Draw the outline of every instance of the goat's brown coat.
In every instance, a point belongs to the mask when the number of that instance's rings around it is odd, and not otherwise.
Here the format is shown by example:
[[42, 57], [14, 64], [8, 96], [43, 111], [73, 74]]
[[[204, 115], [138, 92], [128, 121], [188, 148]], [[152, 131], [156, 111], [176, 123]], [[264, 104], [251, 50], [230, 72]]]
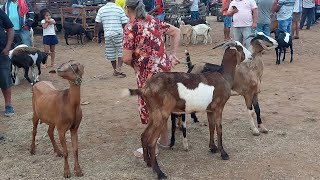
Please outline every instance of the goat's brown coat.
[[[68, 161], [68, 153], [65, 136], [66, 131], [70, 129], [75, 163], [75, 170], [76, 176], [82, 176], [83, 174], [78, 161], [78, 138], [77, 131], [81, 122], [82, 116], [82, 112], [80, 102], [80, 85], [75, 85], [72, 81], [76, 80], [76, 76], [82, 77], [83, 71], [84, 70], [83, 66], [75, 61], [71, 61], [64, 64], [58, 68], [58, 75], [70, 81], [70, 88], [65, 90], [59, 90], [55, 89], [51, 82], [42, 81], [34, 85], [32, 89], [33, 91], [32, 101], [33, 111], [33, 129], [31, 149], [31, 154], [35, 154], [35, 138], [39, 119], [43, 122], [49, 125], [48, 132], [49, 137], [54, 148], [54, 152], [56, 152], [58, 156], [64, 156], [64, 177], [70, 177], [70, 173]], [[63, 148], [63, 154], [58, 147], [54, 139], [54, 128], [57, 127], [61, 144]], [[73, 71], [71, 66], [76, 66]]]
[[[144, 159], [148, 166], [151, 166], [157, 173], [159, 179], [166, 178], [165, 174], [160, 169], [156, 160], [155, 153], [155, 148], [156, 142], [169, 117], [172, 112], [185, 112], [185, 101], [179, 97], [179, 93], [177, 89], [177, 83], [181, 83], [189, 89], [194, 89], [199, 86], [200, 82], [206, 84], [215, 88], [213, 94], [212, 100], [206, 109], [208, 116], [210, 135], [210, 140], [209, 144], [211, 151], [215, 153], [219, 149], [220, 150], [222, 159], [229, 159], [228, 155], [224, 150], [222, 143], [222, 127], [221, 123], [222, 119], [222, 113], [224, 106], [231, 94], [231, 89], [233, 82], [234, 73], [236, 65], [240, 62], [241, 54], [235, 49], [228, 49], [232, 55], [237, 57], [230, 60], [226, 60], [221, 63], [224, 65], [224, 71], [222, 74], [217, 72], [209, 72], [201, 74], [196, 74], [177, 72], [173, 73], [169, 72], [160, 73], [153, 76], [148, 80], [143, 88], [139, 90], [131, 90], [130, 94], [139, 94], [143, 96], [146, 102], [149, 111], [150, 119], [145, 131], [142, 133], [141, 137]], [[214, 130], [217, 129], [218, 141], [218, 149], [214, 142]]]

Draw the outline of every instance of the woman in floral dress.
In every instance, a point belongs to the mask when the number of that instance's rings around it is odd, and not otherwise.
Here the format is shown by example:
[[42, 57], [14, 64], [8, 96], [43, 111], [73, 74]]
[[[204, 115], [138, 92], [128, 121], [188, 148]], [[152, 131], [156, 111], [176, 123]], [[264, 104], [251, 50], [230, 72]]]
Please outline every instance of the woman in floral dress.
[[[179, 62], [175, 55], [177, 49], [179, 44], [180, 36], [180, 30], [173, 26], [146, 14], [142, 0], [126, 0], [126, 13], [130, 20], [130, 22], [124, 27], [123, 52], [123, 62], [133, 67], [136, 76], [138, 88], [142, 88], [145, 84], [146, 80], [155, 74], [161, 72], [170, 71], [173, 66], [179, 63]], [[138, 97], [139, 105], [139, 112], [142, 124], [147, 124], [149, 119], [149, 114], [144, 99], [140, 96]], [[166, 126], [163, 130], [158, 145], [165, 147], [169, 146], [169, 140]], [[166, 53], [164, 40], [165, 34], [171, 36], [171, 49], [168, 55]], [[135, 153], [136, 156], [142, 156], [142, 148], [139, 148]]]

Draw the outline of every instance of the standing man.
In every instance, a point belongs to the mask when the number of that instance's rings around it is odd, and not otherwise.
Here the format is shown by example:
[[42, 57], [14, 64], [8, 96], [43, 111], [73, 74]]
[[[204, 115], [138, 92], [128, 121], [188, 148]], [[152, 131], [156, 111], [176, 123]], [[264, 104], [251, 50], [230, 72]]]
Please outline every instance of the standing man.
[[233, 17], [234, 36], [234, 40], [238, 41], [245, 45], [246, 48], [249, 48], [250, 44], [250, 38], [248, 38], [251, 34], [253, 29], [256, 29], [257, 25], [258, 13], [256, 2], [253, 0], [232, 0], [229, 6], [228, 13], [227, 15]]
[[[32, 45], [30, 30], [34, 21], [34, 13], [32, 9], [32, 7], [28, 0], [20, 0], [22, 1], [14, 0], [7, 0], [7, 2], [3, 5], [3, 9], [4, 11], [9, 17], [13, 25], [14, 31], [16, 36], [21, 38], [22, 44], [27, 44], [30, 48]], [[20, 43], [15, 44], [19, 46]]]
[[158, 19], [164, 21], [165, 16], [164, 5], [163, 0], [155, 0], [155, 8], [153, 10], [149, 11], [148, 15], [149, 14], [153, 15]]
[[315, 4], [315, 0], [302, 0], [302, 7], [303, 7], [301, 20], [300, 23], [300, 29], [301, 31], [303, 27], [306, 19], [307, 17], [307, 28], [305, 29], [309, 30], [311, 25], [314, 13]]
[[190, 0], [189, 5], [190, 5], [190, 9], [191, 19], [193, 21], [195, 21], [199, 19], [199, 0]]
[[9, 117], [14, 115], [14, 110], [11, 103], [11, 88], [12, 84], [11, 73], [11, 62], [8, 56], [13, 41], [14, 35], [14, 31], [13, 27], [14, 27], [10, 20], [3, 10], [0, 9], [0, 53], [1, 51], [0, 58], [0, 86], [2, 93], [4, 97], [5, 105], [5, 116]]
[[[293, 7], [294, 9], [295, 0], [277, 0], [279, 1], [274, 3], [279, 5], [276, 5], [280, 7], [280, 9], [277, 13], [278, 27], [279, 29], [290, 34], [291, 34], [292, 21]], [[272, 12], [274, 12], [276, 10], [273, 8]]]
[[259, 32], [263, 32], [265, 35], [270, 36], [270, 30], [271, 18], [270, 16], [272, 7], [274, 3], [274, 0], [256, 0], [258, 8], [258, 13], [257, 30]]
[[222, 0], [222, 4], [221, 13], [223, 14], [224, 26], [224, 40], [228, 40], [232, 39], [230, 37], [230, 29], [232, 25], [232, 18], [229, 16], [227, 16], [230, 3], [231, 3], [231, 0]]
[[294, 39], [299, 39], [299, 31], [300, 27], [299, 27], [300, 25], [299, 24], [301, 19], [302, 7], [302, 0], [295, 0], [295, 2], [293, 12], [292, 28], [292, 32], [291, 34]]
[[[128, 21], [128, 20], [123, 9], [115, 4], [115, 0], [109, 0], [106, 5], [102, 6], [98, 11], [95, 21], [96, 21], [94, 30], [94, 34], [93, 41], [97, 41], [97, 37], [101, 24], [103, 25], [105, 41], [105, 45], [106, 51], [105, 53], [106, 57], [111, 63], [114, 70], [113, 76], [126, 77], [126, 74], [121, 71], [122, 63], [123, 65], [122, 54], [123, 50], [122, 46], [123, 38], [123, 28]], [[117, 62], [117, 58], [118, 60], [118, 65]]]

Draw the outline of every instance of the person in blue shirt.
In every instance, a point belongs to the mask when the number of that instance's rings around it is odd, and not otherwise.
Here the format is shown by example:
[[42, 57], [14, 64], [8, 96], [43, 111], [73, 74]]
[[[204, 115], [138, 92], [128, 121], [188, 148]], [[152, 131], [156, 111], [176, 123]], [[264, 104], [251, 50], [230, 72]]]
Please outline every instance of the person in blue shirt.
[[16, 42], [15, 46], [19, 45], [20, 44], [25, 44], [31, 47], [32, 45], [30, 30], [34, 21], [34, 13], [31, 5], [29, 1], [30, 0], [24, 0], [26, 5], [27, 5], [28, 10], [26, 13], [22, 13], [19, 5], [18, 0], [7, 0], [3, 6], [2, 9], [9, 17], [13, 25], [13, 27], [15, 32], [15, 36], [21, 38], [21, 42]]

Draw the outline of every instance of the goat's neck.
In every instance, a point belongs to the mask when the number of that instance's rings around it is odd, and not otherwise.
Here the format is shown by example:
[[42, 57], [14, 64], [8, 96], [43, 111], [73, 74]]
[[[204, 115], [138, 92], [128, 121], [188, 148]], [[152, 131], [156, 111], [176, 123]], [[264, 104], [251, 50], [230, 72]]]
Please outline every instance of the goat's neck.
[[80, 86], [78, 85], [73, 84], [75, 83], [69, 82], [70, 86], [68, 94], [69, 101], [71, 104], [72, 105], [76, 106], [80, 104]]
[[228, 81], [231, 86], [233, 85], [234, 77], [235, 73], [236, 63], [229, 63], [227, 64], [222, 64], [224, 68], [223, 75], [224, 78]]

